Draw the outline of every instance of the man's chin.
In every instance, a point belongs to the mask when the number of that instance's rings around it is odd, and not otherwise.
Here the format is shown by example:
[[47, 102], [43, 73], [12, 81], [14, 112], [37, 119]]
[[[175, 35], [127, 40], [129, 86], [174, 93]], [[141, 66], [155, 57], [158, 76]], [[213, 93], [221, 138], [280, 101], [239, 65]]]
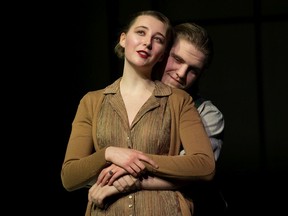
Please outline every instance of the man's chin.
[[170, 83], [167, 83], [165, 84], [173, 88], [178, 88], [178, 87]]
[[185, 88], [183, 86], [179, 85], [168, 84], [169, 86], [173, 88], [177, 88], [180, 89], [185, 90]]

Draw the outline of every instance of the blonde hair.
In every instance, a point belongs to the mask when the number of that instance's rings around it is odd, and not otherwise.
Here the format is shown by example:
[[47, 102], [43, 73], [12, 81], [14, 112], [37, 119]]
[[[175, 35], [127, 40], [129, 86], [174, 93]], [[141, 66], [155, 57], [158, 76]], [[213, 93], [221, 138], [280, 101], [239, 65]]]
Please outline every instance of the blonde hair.
[[192, 44], [200, 51], [205, 55], [205, 59], [204, 63], [203, 70], [207, 69], [211, 63], [214, 53], [213, 45], [212, 40], [209, 35], [207, 31], [202, 27], [194, 23], [190, 23], [186, 22], [188, 23], [183, 23], [179, 24], [174, 27], [175, 39], [180, 38], [181, 40], [181, 38], [185, 39]]

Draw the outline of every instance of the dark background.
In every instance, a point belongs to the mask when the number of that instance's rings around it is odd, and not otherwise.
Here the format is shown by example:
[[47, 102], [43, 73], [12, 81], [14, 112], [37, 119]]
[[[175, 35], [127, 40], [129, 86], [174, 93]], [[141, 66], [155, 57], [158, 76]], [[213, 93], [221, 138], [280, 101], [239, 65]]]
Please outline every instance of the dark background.
[[[11, 51], [21, 59], [15, 63], [19, 68], [17, 78], [10, 72], [13, 82], [21, 84], [16, 96], [23, 101], [17, 103], [20, 108], [13, 114], [24, 118], [18, 129], [21, 141], [19, 146], [26, 146], [17, 151], [24, 159], [19, 163], [20, 171], [26, 171], [22, 176], [27, 184], [22, 184], [20, 188], [25, 188], [22, 198], [31, 215], [38, 215], [44, 212], [48, 215], [84, 215], [87, 198], [87, 190], [68, 192], [63, 188], [60, 177], [60, 172], [72, 123], [80, 98], [88, 91], [102, 88], [111, 83], [122, 74], [118, 60], [113, 52], [121, 27], [126, 24], [129, 15], [137, 11], [149, 9], [159, 10], [169, 17], [174, 24], [189, 21], [195, 22], [205, 27], [213, 38], [215, 49], [215, 57], [210, 69], [201, 82], [202, 95], [211, 99], [225, 116], [225, 135], [224, 144], [219, 163], [220, 183], [229, 206], [229, 215], [256, 215], [270, 212], [274, 215], [282, 214], [287, 204], [288, 156], [287, 125], [288, 89], [287, 85], [288, 69], [288, 0], [176, 0], [145, 0], [141, 1], [123, 0], [67, 1], [33, 3], [13, 6], [18, 9], [9, 15], [10, 20], [19, 11], [15, 24], [10, 28], [16, 30], [14, 35], [16, 48]], [[22, 161], [28, 162], [28, 167], [21, 166]], [[25, 198], [32, 194], [32, 198]]]

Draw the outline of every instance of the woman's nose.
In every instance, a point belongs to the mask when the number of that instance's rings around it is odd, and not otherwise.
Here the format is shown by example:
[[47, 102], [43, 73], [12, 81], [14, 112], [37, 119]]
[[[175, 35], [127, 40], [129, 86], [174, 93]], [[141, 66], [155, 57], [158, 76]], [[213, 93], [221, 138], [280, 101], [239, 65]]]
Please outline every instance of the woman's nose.
[[150, 51], [152, 48], [152, 44], [150, 39], [146, 39], [144, 43], [144, 44]]

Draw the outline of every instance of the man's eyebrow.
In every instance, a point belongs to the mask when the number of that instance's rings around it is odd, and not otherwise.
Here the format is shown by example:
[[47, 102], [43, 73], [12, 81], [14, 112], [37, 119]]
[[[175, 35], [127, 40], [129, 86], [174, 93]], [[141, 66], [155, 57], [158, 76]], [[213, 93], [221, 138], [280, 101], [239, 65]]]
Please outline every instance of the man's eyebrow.
[[[184, 63], [185, 62], [183, 58], [182, 57], [178, 55], [173, 52], [172, 51], [170, 55], [173, 57], [178, 59], [176, 60], [179, 61], [182, 63]], [[197, 73], [201, 72], [201, 68], [197, 66], [193, 65], [189, 65], [189, 68], [197, 72]]]
[[185, 62], [183, 58], [182, 57], [178, 55], [173, 52], [171, 54], [172, 57], [176, 58], [181, 61], [184, 62]]

